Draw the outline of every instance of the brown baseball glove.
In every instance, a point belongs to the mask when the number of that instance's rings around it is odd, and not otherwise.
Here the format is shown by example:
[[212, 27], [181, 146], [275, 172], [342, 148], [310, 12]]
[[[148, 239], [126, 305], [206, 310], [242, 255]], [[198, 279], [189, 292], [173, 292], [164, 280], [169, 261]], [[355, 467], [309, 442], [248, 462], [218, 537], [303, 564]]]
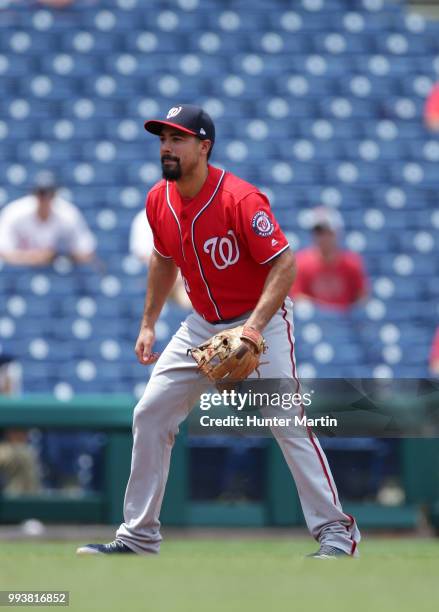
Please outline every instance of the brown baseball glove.
[[188, 352], [197, 362], [199, 370], [214, 382], [220, 382], [226, 380], [240, 381], [248, 377], [260, 364], [260, 356], [267, 348], [263, 337], [256, 329], [246, 326], [239, 326], [218, 333], [199, 346], [188, 350]]

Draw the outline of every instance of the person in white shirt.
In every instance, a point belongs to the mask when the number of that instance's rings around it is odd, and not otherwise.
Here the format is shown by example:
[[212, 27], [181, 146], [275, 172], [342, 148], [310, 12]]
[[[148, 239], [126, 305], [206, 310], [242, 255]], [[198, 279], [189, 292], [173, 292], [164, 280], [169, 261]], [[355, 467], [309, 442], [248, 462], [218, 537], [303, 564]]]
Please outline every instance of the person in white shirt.
[[152, 231], [148, 222], [145, 210], [143, 209], [137, 213], [132, 222], [130, 231], [129, 244], [130, 253], [135, 256], [146, 265], [148, 266], [153, 249], [153, 238]]
[[[143, 208], [134, 218], [131, 225], [129, 244], [130, 253], [135, 256], [148, 267], [153, 249], [153, 235], [147, 219], [146, 213]], [[189, 309], [191, 304], [186, 292], [181, 274], [179, 273], [172, 291], [169, 297], [181, 307], [185, 309]]]
[[96, 247], [96, 240], [79, 210], [71, 203], [59, 197], [54, 177], [51, 173], [45, 172], [38, 176], [32, 193], [5, 205], [0, 211], [0, 259], [11, 265], [34, 266], [45, 266], [50, 264], [57, 255], [68, 255], [77, 263], [87, 263], [93, 259]]

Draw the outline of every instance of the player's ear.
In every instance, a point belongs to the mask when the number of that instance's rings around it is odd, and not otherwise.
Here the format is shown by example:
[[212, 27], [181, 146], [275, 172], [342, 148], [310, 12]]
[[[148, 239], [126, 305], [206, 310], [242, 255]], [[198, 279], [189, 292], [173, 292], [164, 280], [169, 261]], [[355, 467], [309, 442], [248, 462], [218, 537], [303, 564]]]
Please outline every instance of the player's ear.
[[201, 147], [200, 151], [204, 153], [206, 156], [207, 157], [212, 146], [212, 142], [211, 141], [206, 139], [207, 140], [201, 140]]

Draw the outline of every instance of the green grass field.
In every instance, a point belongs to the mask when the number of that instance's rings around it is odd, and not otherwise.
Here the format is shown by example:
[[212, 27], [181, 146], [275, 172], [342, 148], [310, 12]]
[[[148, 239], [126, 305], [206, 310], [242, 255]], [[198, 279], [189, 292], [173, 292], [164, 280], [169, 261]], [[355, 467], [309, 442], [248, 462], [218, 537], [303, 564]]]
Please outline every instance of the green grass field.
[[148, 557], [75, 557], [76, 542], [5, 542], [0, 545], [0, 590], [70, 590], [70, 610], [105, 610], [109, 612], [132, 612], [138, 610], [152, 610], [156, 612], [253, 612], [277, 610], [309, 610], [363, 612], [420, 612], [437, 610], [439, 599], [439, 542], [434, 540], [410, 539], [369, 539], [361, 545], [361, 560], [321, 561], [303, 559], [303, 555], [314, 549], [311, 539], [253, 539], [170, 540], [163, 543], [161, 555]]

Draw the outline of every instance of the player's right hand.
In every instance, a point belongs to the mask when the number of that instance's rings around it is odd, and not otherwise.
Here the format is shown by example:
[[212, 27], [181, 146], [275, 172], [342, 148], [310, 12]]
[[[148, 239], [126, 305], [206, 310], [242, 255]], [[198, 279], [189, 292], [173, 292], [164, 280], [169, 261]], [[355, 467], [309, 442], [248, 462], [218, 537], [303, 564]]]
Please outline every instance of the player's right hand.
[[146, 327], [142, 327], [139, 334], [135, 347], [135, 352], [138, 360], [140, 364], [145, 365], [149, 365], [153, 363], [158, 359], [160, 354], [152, 352], [152, 348], [155, 340], [155, 334], [153, 328]]

